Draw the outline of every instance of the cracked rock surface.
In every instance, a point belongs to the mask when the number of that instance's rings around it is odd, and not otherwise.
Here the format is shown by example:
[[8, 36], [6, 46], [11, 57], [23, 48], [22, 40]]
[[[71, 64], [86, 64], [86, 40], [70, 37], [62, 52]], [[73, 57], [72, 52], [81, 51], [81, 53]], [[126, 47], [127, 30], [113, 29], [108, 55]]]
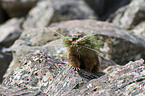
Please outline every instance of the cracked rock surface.
[[[87, 96], [88, 95], [94, 95], [92, 96], [99, 95], [139, 95], [144, 94], [145, 78], [144, 73], [145, 75], [145, 67], [144, 60], [142, 59], [134, 62], [130, 62], [124, 66], [121, 66], [117, 65], [108, 67], [107, 69], [103, 71], [104, 74], [99, 75], [99, 73], [93, 75], [96, 77], [92, 79], [84, 78], [81, 73], [84, 73], [84, 71], [75, 71], [71, 66], [66, 64], [58, 59], [56, 59], [45, 54], [40, 52], [37, 53], [33, 54], [28, 54], [25, 58], [20, 64], [3, 82], [0, 89], [0, 93], [6, 95], [40, 95], [57, 95], [59, 96], [64, 95], [68, 95], [72, 96], [77, 95], [81, 95], [83, 94]], [[87, 73], [86, 71], [85, 76], [90, 76], [93, 74]]]

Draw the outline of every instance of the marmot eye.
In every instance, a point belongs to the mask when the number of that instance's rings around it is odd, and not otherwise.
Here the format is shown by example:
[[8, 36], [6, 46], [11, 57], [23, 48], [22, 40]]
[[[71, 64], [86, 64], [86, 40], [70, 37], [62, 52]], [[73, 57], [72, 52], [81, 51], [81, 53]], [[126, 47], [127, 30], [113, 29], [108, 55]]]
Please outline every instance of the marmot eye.
[[72, 41], [76, 41], [78, 39], [76, 37], [72, 37]]
[[83, 37], [83, 35], [81, 34], [77, 36], [79, 37], [77, 38]]

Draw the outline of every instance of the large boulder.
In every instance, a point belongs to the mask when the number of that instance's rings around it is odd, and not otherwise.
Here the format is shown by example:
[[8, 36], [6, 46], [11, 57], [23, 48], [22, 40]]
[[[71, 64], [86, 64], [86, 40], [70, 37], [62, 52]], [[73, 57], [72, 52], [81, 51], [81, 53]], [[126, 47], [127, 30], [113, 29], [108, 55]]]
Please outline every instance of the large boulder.
[[2, 4], [2, 6], [9, 16], [10, 17], [21, 17], [26, 16], [30, 9], [35, 6], [38, 0], [1, 0]]
[[7, 22], [1, 25], [0, 26], [0, 35], [1, 33], [0, 38], [0, 47], [9, 47], [13, 44], [16, 39], [18, 39], [22, 31], [21, 25], [23, 21], [23, 18], [20, 19], [14, 18], [7, 21]]
[[96, 17], [90, 7], [88, 7], [86, 3], [82, 0], [44, 0], [39, 2], [38, 2], [36, 7], [33, 8], [29, 13], [23, 25], [24, 29], [33, 28], [44, 27], [51, 23], [56, 22], [67, 20], [78, 19], [96, 19]]
[[131, 29], [135, 27], [133, 26], [135, 26], [142, 22], [142, 20], [143, 22], [145, 18], [144, 14], [145, 16], [145, 1], [143, 0], [132, 0], [132, 2], [128, 5], [119, 9], [116, 13], [111, 16], [109, 21], [115, 24], [116, 25], [126, 29]]

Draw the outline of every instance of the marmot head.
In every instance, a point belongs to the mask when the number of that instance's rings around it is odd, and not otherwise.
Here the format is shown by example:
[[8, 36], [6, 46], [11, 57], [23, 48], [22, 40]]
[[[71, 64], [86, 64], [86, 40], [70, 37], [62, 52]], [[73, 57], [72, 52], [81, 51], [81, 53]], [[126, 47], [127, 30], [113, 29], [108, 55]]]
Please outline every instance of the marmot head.
[[83, 35], [81, 34], [73, 34], [68, 36], [71, 38], [68, 40], [73, 41], [79, 40], [78, 39], [83, 37]]

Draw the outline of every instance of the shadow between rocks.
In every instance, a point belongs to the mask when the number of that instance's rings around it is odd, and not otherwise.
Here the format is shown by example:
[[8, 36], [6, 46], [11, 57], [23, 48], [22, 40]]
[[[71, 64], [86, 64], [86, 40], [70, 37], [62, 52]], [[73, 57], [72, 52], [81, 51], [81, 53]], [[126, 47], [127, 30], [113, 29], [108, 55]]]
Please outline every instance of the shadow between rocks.
[[79, 70], [76, 70], [80, 76], [81, 77], [89, 80], [96, 79], [106, 74], [104, 72], [100, 72], [94, 73], [88, 72], [82, 69], [77, 69]]

